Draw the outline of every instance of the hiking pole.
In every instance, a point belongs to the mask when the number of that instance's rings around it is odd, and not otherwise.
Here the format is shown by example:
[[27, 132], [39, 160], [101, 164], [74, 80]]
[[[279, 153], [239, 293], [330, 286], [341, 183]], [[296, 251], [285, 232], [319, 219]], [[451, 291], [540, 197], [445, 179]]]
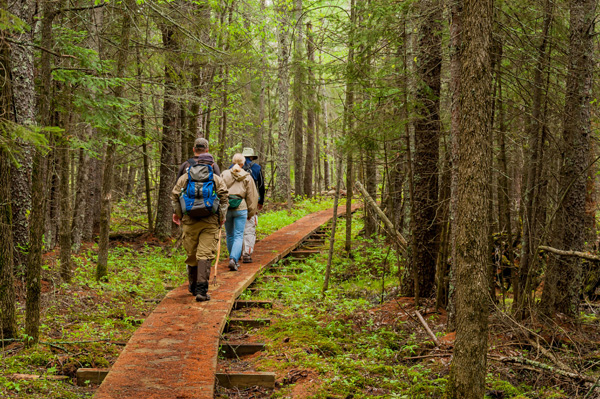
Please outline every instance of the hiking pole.
[[220, 227], [219, 230], [218, 235], [219, 233], [218, 245], [216, 258], [215, 263], [215, 270], [212, 284], [215, 285], [217, 284], [217, 276], [218, 264], [220, 256], [221, 248], [221, 235], [222, 227]]

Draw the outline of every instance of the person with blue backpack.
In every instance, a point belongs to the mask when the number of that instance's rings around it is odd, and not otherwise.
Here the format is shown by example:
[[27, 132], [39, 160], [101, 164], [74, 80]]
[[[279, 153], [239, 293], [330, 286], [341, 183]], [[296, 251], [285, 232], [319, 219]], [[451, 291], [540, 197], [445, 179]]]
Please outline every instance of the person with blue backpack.
[[[188, 271], [189, 291], [196, 297], [196, 301], [205, 301], [210, 300], [208, 289], [211, 265], [216, 256], [221, 228], [225, 221], [228, 205], [228, 190], [222, 178], [215, 173], [211, 155], [209, 160], [193, 158], [186, 161], [187, 165], [172, 191], [171, 196], [174, 211], [173, 220], [176, 224], [181, 224], [183, 232], [183, 246], [187, 253], [186, 263]], [[196, 140], [194, 148], [195, 154], [197, 149], [205, 154], [208, 147], [208, 141], [201, 138]]]

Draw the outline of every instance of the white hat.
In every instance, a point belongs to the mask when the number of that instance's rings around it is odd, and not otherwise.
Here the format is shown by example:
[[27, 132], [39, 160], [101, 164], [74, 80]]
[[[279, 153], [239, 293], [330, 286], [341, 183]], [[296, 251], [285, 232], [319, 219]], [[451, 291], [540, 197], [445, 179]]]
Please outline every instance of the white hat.
[[244, 148], [243, 147], [242, 155], [247, 158], [253, 159], [257, 159], [258, 157], [259, 156], [255, 155], [254, 151], [252, 148], [248, 147]]

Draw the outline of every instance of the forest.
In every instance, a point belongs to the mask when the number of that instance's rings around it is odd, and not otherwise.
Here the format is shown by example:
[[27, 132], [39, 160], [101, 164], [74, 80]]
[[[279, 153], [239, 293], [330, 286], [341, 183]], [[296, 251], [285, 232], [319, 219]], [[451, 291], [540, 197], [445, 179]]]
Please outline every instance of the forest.
[[[284, 284], [267, 284], [257, 298], [273, 300], [270, 326], [250, 331], [268, 344], [263, 356], [246, 360], [245, 367], [276, 374], [275, 387], [215, 388], [214, 398], [314, 397], [319, 398], [600, 398], [600, 290], [598, 92], [597, 0], [0, 0], [0, 398], [92, 398], [99, 384], [74, 384], [78, 368], [111, 369], [135, 332], [169, 293], [186, 282], [182, 230], [173, 220], [171, 197], [179, 166], [192, 157], [195, 139], [204, 137], [221, 172], [230, 168], [233, 155], [251, 147], [263, 172], [266, 198], [257, 229], [259, 242], [288, 225], [332, 207], [335, 212], [320, 250], [295, 266], [305, 271]], [[266, 290], [283, 289], [283, 295], [268, 297]]]

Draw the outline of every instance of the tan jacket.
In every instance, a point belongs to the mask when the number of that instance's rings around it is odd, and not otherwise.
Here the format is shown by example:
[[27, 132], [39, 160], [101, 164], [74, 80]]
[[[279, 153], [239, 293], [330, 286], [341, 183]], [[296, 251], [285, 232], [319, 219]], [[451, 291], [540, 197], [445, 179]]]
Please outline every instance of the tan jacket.
[[230, 169], [223, 171], [221, 175], [227, 187], [230, 194], [234, 194], [244, 198], [237, 210], [248, 209], [248, 218], [254, 217], [258, 210], [258, 193], [255, 182], [250, 174], [242, 169], [239, 165], [235, 165]]
[[[216, 193], [219, 199], [219, 214], [209, 216], [203, 219], [207, 221], [214, 218], [216, 223], [218, 223], [225, 220], [228, 206], [228, 192], [227, 187], [221, 177], [216, 175], [213, 175]], [[182, 222], [186, 224], [191, 224], [197, 221], [186, 215], [182, 215], [182, 209], [179, 201], [179, 197], [183, 189], [187, 186], [188, 180], [188, 174], [184, 173], [178, 180], [172, 191], [171, 196], [173, 212], [182, 218]]]

